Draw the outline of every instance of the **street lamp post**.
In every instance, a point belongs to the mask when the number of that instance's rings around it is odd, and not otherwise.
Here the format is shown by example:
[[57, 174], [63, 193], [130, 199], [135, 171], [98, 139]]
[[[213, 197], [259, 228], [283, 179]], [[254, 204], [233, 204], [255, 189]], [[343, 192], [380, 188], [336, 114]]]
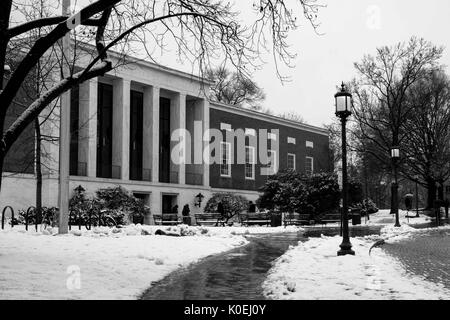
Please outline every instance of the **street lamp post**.
[[391, 152], [391, 156], [394, 172], [394, 182], [392, 188], [392, 207], [391, 212], [395, 214], [395, 227], [399, 227], [401, 226], [399, 220], [399, 212], [398, 203], [399, 205], [398, 196], [398, 174], [397, 163], [400, 157], [400, 151], [398, 147], [392, 147]]
[[341, 119], [342, 129], [342, 206], [343, 240], [340, 246], [341, 249], [337, 252], [338, 256], [351, 255], [355, 255], [355, 252], [351, 249], [352, 247], [349, 236], [348, 217], [347, 190], [347, 156], [346, 133], [346, 125], [347, 117], [351, 116], [352, 96], [348, 91], [347, 93], [344, 83], [342, 83], [340, 91], [335, 94], [335, 98], [336, 116]]

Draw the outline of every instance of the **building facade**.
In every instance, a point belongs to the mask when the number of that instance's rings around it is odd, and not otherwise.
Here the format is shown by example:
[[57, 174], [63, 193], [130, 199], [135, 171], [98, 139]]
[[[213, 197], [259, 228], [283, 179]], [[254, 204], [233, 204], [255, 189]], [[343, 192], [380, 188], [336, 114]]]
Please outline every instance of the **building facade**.
[[[145, 62], [137, 62], [115, 70], [109, 74], [86, 82], [71, 91], [71, 106], [70, 186], [71, 191], [80, 185], [90, 194], [101, 188], [121, 185], [146, 202], [152, 213], [168, 213], [176, 203], [180, 209], [188, 203], [192, 214], [202, 212], [208, 198], [215, 192], [237, 192], [253, 202], [259, 197], [259, 189], [267, 179], [267, 173], [263, 173], [264, 167], [271, 167], [272, 173], [282, 169], [289, 168], [309, 174], [322, 171], [332, 171], [329, 155], [328, 132], [324, 129], [249, 110], [208, 101], [209, 82], [186, 73]], [[22, 209], [35, 204], [35, 174], [25, 172], [12, 174], [5, 172], [0, 199], [3, 206], [11, 205], [16, 209]], [[52, 155], [45, 165], [43, 188], [43, 205], [56, 206], [58, 202], [58, 145], [54, 143], [46, 146], [47, 152]], [[58, 137], [58, 123], [47, 125], [45, 134]], [[205, 197], [200, 207], [195, 205], [197, 196], [200, 192]], [[223, 134], [212, 143], [212, 131]], [[264, 152], [269, 159], [265, 162], [259, 161]], [[243, 146], [237, 142], [239, 133], [242, 137]], [[174, 152], [181, 146], [181, 152]]]

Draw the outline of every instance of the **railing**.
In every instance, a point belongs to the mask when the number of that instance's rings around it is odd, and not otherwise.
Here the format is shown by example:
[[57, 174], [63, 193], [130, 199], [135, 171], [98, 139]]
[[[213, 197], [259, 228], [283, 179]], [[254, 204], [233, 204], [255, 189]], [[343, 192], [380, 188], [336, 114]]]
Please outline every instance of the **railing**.
[[7, 206], [3, 209], [2, 213], [1, 224], [2, 231], [4, 229], [5, 217], [6, 210], [9, 209], [11, 214], [11, 225], [13, 228], [14, 224], [14, 210], [11, 206]]
[[[16, 221], [14, 209], [10, 206], [6, 206], [2, 211], [1, 222], [1, 229], [4, 231], [6, 214], [9, 209], [11, 216], [11, 228], [18, 224], [24, 224], [26, 231], [28, 231], [31, 219], [33, 218], [33, 224], [35, 225], [36, 233], [38, 230], [38, 225], [42, 224], [43, 225], [52, 224], [56, 223], [58, 208], [50, 208], [42, 207], [39, 213], [34, 206], [30, 206], [26, 211], [20, 210], [22, 219]], [[109, 215], [108, 212], [96, 211], [90, 208], [85, 214], [80, 210], [69, 210], [69, 230], [71, 230], [73, 225], [78, 225], [80, 231], [83, 224], [87, 230], [91, 230], [92, 225], [101, 226], [117, 226], [117, 224], [112, 216]]]
[[[7, 206], [3, 209], [2, 213], [1, 222], [1, 229], [4, 230], [5, 218], [6, 211], [9, 210], [11, 214], [11, 228], [13, 228], [15, 224], [18, 224], [19, 222], [16, 223], [15, 215], [14, 210], [11, 206]], [[36, 216], [36, 209], [34, 206], [30, 206], [27, 210], [28, 211], [20, 211], [19, 209], [19, 212], [23, 212], [23, 216], [24, 220], [25, 228], [28, 232], [28, 228], [30, 220], [34, 213]], [[39, 217], [35, 216], [34, 221], [36, 232], [38, 228]]]
[[39, 217], [37, 217], [36, 208], [33, 206], [32, 206], [28, 208], [25, 215], [25, 227], [28, 232], [28, 225], [30, 214], [32, 213], [36, 214], [35, 221], [35, 226], [36, 232], [38, 229], [38, 223]]

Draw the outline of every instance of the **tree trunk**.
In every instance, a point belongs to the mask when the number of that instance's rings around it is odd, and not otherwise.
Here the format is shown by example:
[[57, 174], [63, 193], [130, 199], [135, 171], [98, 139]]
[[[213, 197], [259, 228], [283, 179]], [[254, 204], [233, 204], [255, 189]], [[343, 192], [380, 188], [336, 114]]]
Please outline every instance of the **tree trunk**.
[[439, 200], [443, 201], [444, 199], [444, 187], [443, 182], [439, 182], [439, 187], [437, 188], [438, 198]]
[[434, 201], [436, 198], [436, 185], [434, 180], [432, 179], [428, 179], [427, 182], [427, 209], [431, 209], [434, 208]]
[[39, 222], [41, 216], [42, 204], [42, 179], [41, 156], [41, 142], [42, 144], [40, 126], [39, 122], [39, 118], [36, 118], [35, 121], [36, 143], [36, 206], [35, 204], [36, 210], [36, 218]]

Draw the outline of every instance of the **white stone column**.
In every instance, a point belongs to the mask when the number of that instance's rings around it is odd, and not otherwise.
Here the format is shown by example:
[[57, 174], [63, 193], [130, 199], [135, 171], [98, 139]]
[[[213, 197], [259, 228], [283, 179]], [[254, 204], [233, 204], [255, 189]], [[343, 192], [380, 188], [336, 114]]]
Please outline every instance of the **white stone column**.
[[98, 89], [98, 79], [94, 78], [80, 84], [79, 93], [79, 137], [78, 160], [81, 163], [85, 164], [87, 177], [96, 177], [97, 155], [97, 107], [98, 99], [97, 101]]
[[[203, 118], [202, 116], [203, 124], [203, 134], [209, 130], [210, 128], [210, 109], [209, 100], [205, 97], [202, 101], [202, 107], [203, 113], [202, 111]], [[207, 162], [206, 164], [203, 160], [203, 186], [208, 187], [210, 186], [210, 166]], [[208, 147], [209, 143], [209, 138], [208, 141], [203, 141], [203, 150], [204, 150]]]
[[151, 181], [155, 182], [159, 182], [159, 111], [160, 105], [159, 101], [160, 97], [160, 87], [144, 87], [143, 106], [143, 159], [143, 169], [151, 169]]
[[124, 79], [117, 79], [113, 81], [113, 130], [112, 163], [113, 166], [120, 166], [121, 170], [121, 174], [120, 178], [123, 180], [129, 180], [129, 160], [130, 122], [130, 80]]
[[[186, 94], [182, 93], [175, 94], [171, 108], [171, 135], [175, 129], [186, 129]], [[178, 170], [178, 184], [185, 184], [186, 168], [185, 162], [180, 163], [182, 164], [176, 165], [171, 165], [173, 171], [176, 167]], [[179, 143], [171, 141], [171, 149], [173, 149], [173, 146]], [[183, 151], [186, 153], [186, 150]]]
[[162, 212], [161, 204], [162, 202], [161, 196], [161, 192], [157, 191], [152, 191], [150, 195], [151, 214], [161, 214]]

